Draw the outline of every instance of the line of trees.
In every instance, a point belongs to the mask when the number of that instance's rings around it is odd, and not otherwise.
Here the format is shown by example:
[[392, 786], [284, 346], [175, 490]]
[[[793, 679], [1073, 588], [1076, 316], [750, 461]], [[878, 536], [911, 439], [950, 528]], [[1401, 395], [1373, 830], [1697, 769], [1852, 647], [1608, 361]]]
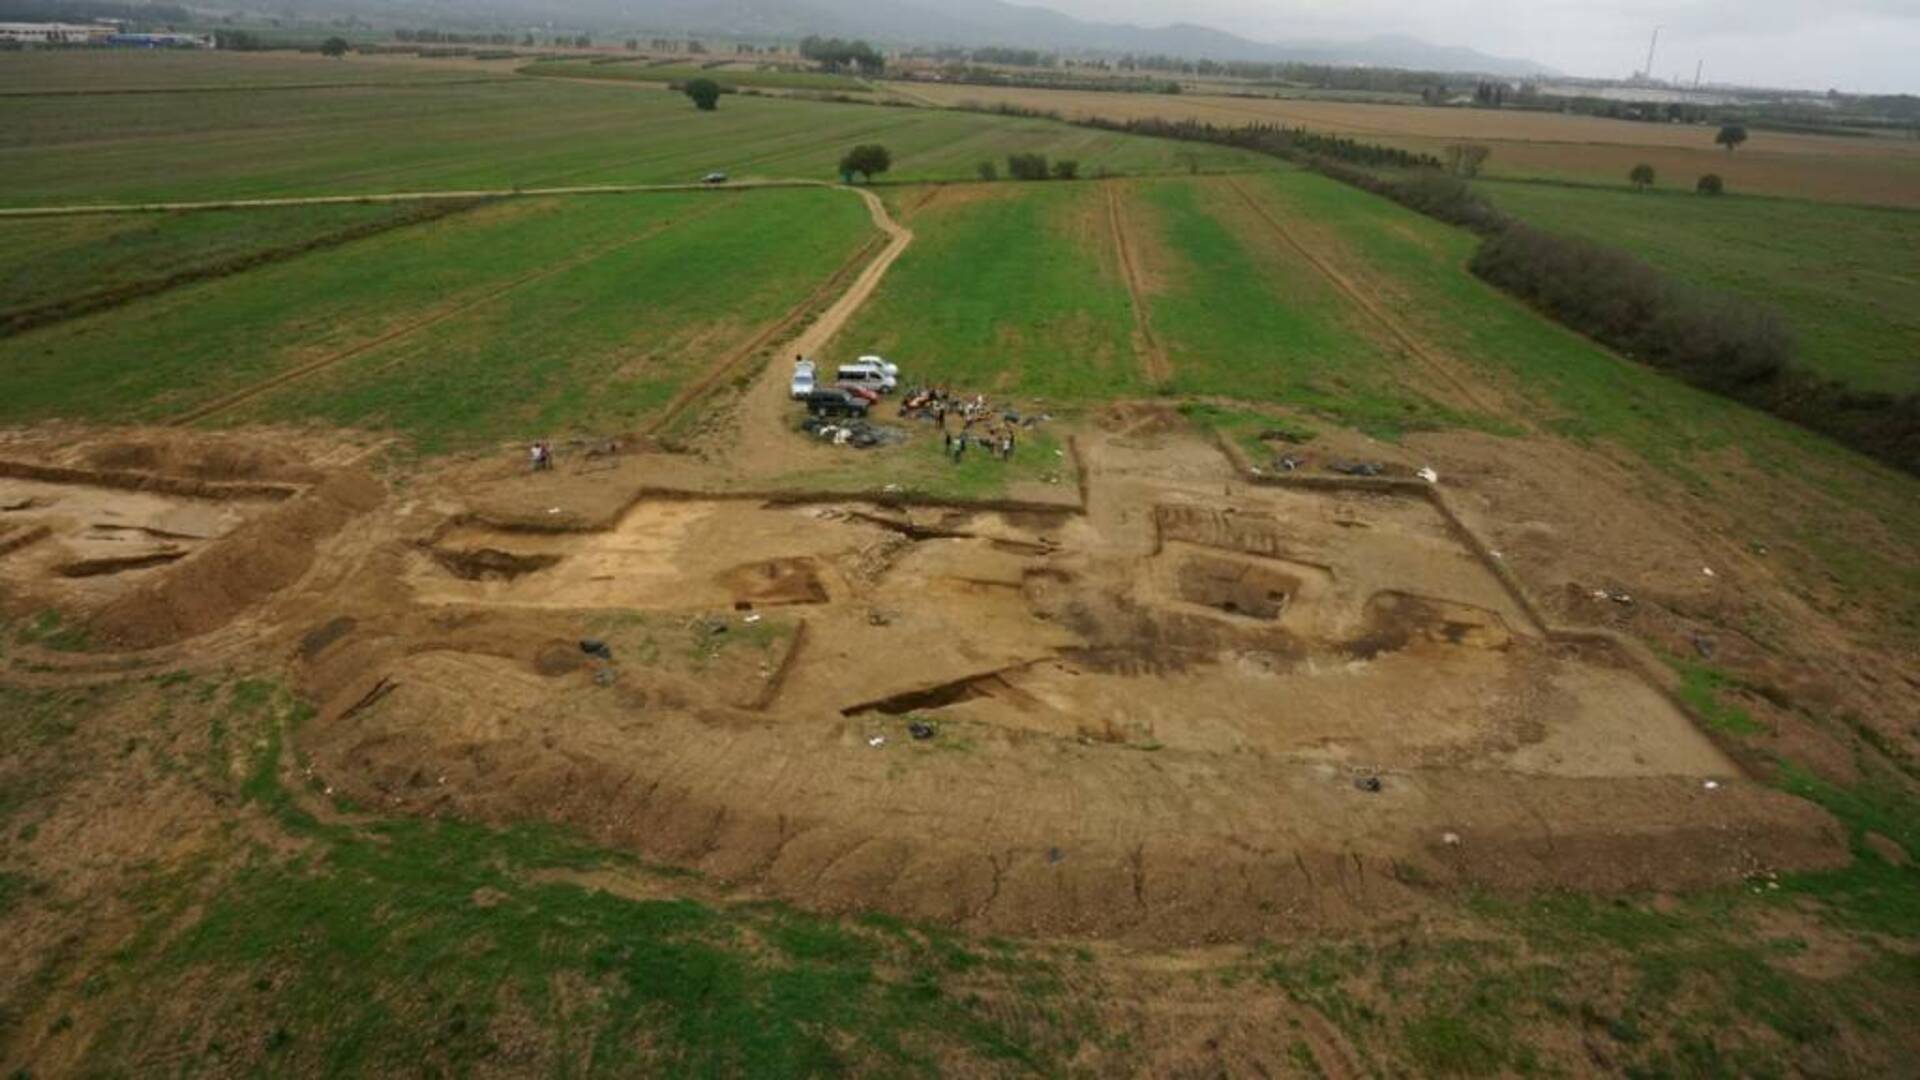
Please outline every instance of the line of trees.
[[848, 40], [810, 35], [801, 41], [799, 51], [803, 57], [821, 64], [831, 71], [858, 70], [865, 74], [878, 74], [885, 69], [885, 58], [863, 40]]

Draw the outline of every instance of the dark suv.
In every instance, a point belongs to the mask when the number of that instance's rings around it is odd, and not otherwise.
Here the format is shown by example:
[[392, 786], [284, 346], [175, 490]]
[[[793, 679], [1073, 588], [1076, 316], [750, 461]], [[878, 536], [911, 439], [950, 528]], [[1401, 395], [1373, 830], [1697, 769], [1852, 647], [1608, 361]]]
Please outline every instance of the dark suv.
[[818, 388], [808, 393], [803, 399], [809, 412], [815, 415], [828, 416], [864, 417], [868, 410], [868, 402], [859, 396], [844, 390], [832, 388]]

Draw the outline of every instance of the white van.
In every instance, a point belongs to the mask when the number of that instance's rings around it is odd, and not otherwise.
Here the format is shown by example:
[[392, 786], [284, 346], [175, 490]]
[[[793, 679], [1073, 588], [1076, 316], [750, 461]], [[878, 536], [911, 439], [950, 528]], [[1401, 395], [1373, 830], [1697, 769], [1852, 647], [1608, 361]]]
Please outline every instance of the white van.
[[836, 372], [836, 382], [843, 384], [850, 384], [862, 386], [884, 393], [893, 391], [897, 385], [895, 376], [871, 365], [856, 363], [840, 366]]
[[802, 359], [795, 362], [790, 384], [790, 396], [797, 400], [806, 398], [815, 388], [815, 365], [810, 361]]

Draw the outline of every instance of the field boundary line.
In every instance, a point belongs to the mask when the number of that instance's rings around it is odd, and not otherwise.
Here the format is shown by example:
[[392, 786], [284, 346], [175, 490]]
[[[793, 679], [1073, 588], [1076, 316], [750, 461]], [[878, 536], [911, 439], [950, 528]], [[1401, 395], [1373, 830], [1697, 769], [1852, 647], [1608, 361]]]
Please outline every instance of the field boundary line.
[[1133, 316], [1135, 339], [1135, 350], [1142, 367], [1142, 373], [1149, 387], [1158, 387], [1171, 381], [1172, 371], [1168, 356], [1152, 330], [1141, 273], [1135, 259], [1119, 207], [1118, 184], [1109, 180], [1104, 184], [1111, 238], [1116, 250], [1129, 295]]
[[360, 224], [294, 244], [250, 253], [218, 263], [181, 271], [158, 279], [55, 301], [0, 316], [0, 339], [109, 310], [180, 288], [217, 280], [420, 224], [426, 224], [485, 205], [486, 199], [430, 205], [405, 217]]
[[1229, 178], [1225, 181], [1269, 227], [1271, 231], [1309, 263], [1344, 296], [1388, 332], [1419, 365], [1451, 387], [1466, 400], [1490, 416], [1503, 416], [1509, 413], [1496, 402], [1489, 402], [1480, 391], [1454, 371], [1452, 363], [1434, 353], [1392, 315], [1373, 301], [1351, 280], [1303, 243], [1281, 224], [1278, 219], [1248, 193], [1237, 179]]
[[[524, 275], [470, 300], [383, 334], [353, 347], [279, 374], [204, 404], [169, 421], [169, 426], [185, 426], [229, 409], [256, 397], [483, 306], [523, 286], [581, 266], [654, 237], [680, 221], [669, 219], [653, 226], [632, 237]], [[716, 209], [709, 207], [692, 216], [697, 218]]]
[[395, 203], [413, 201], [456, 200], [479, 200], [684, 192], [694, 191], [715, 193], [839, 186], [828, 181], [798, 178], [735, 181], [722, 185], [691, 183], [557, 186], [550, 187], [349, 194], [171, 202], [78, 204], [32, 207], [0, 207], [0, 219], [93, 215], [260, 209], [322, 205]]

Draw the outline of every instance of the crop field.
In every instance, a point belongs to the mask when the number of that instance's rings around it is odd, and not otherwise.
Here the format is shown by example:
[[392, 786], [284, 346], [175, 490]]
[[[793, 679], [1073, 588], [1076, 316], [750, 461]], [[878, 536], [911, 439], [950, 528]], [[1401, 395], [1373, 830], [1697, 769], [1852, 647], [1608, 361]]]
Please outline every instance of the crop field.
[[1616, 245], [1685, 280], [1776, 305], [1794, 330], [1803, 361], [1820, 373], [1862, 389], [1901, 394], [1920, 390], [1920, 310], [1914, 303], [1916, 251], [1920, 251], [1920, 212], [1841, 207], [1802, 201], [1730, 197], [1710, 201], [1672, 192], [1640, 193], [1545, 184], [1489, 183], [1482, 188], [1500, 209], [1542, 227]]
[[1649, 163], [1671, 183], [1691, 184], [1708, 171], [1723, 175], [1730, 191], [1849, 203], [1920, 207], [1920, 142], [1889, 137], [1844, 137], [1753, 131], [1749, 141], [1731, 156], [1713, 143], [1714, 127], [1646, 123], [1558, 113], [1219, 97], [1045, 90], [917, 83], [901, 87], [904, 94], [936, 104], [1007, 103], [1073, 117], [1193, 119], [1225, 126], [1275, 122], [1439, 155], [1447, 144], [1465, 141], [1484, 143], [1493, 149], [1485, 169], [1490, 177], [1543, 178], [1624, 184], [1634, 164]]
[[[1920, 670], [1920, 480], [1602, 348], [1467, 272], [1478, 237], [1279, 160], [996, 114], [736, 93], [707, 114], [619, 62], [645, 78], [534, 78], [475, 62], [22, 53], [43, 88], [123, 92], [0, 95], [0, 206], [48, 212], [0, 218], [0, 933], [0, 1075], [1122, 1076], [1905, 1075], [1920, 1048]], [[1510, 214], [1621, 245], [1679, 278], [1778, 303], [1818, 369], [1861, 389], [1914, 389], [1913, 211], [1489, 180], [1480, 189]], [[1599, 123], [1565, 144], [1567, 118], [1197, 97], [1182, 108], [1305, 109], [1320, 130], [1430, 126], [1381, 138], [1482, 138], [1541, 152], [1692, 155], [1691, 131]], [[900, 367], [861, 421], [809, 415], [788, 389], [791, 356], [833, 364], [874, 351]], [[1862, 191], [1905, 166], [1760, 135], [1748, 146]], [[1079, 178], [977, 180], [976, 164], [1027, 151], [1079, 162]], [[312, 195], [386, 200], [104, 212], [85, 203]], [[831, 185], [837, 157], [857, 141], [887, 145], [895, 167], [873, 185]], [[511, 189], [690, 181], [705, 171], [825, 182], [590, 192]], [[1113, 94], [1113, 108], [1171, 108], [1176, 100]], [[552, 441], [552, 468], [529, 467], [529, 441]]]
[[737, 176], [835, 178], [839, 156], [854, 143], [879, 141], [893, 151], [895, 180], [972, 178], [979, 163], [1029, 151], [1078, 160], [1084, 172], [1147, 173], [1259, 166], [1258, 160], [1231, 150], [1190, 147], [1026, 121], [917, 109], [846, 105], [729, 94], [716, 112], [699, 114], [685, 98], [644, 85], [524, 78], [468, 84], [297, 90], [271, 94], [187, 93], [0, 98], [0, 202], [7, 206], [691, 181], [716, 168]]
[[1098, 185], [991, 185], [901, 192], [898, 197], [918, 240], [838, 344], [845, 351], [913, 356], [932, 380], [1085, 403], [1150, 392], [1218, 396], [1297, 405], [1377, 431], [1429, 424], [1443, 411], [1410, 386], [1388, 337], [1299, 254], [1275, 238], [1238, 187], [1227, 181], [1175, 179]]
[[857, 78], [823, 73], [758, 70], [749, 66], [712, 68], [675, 64], [656, 66], [635, 61], [598, 62], [557, 60], [532, 63], [518, 69], [522, 74], [549, 77], [601, 79], [617, 81], [653, 83], [682, 83], [693, 78], [709, 78], [724, 87], [796, 89], [868, 93], [872, 87]]
[[[411, 435], [427, 451], [552, 429], [587, 430], [633, 425], [666, 402], [682, 384], [803, 299], [867, 240], [866, 215], [856, 200], [836, 192], [799, 190], [745, 194], [717, 193], [506, 202], [160, 296], [0, 341], [4, 420], [52, 415], [78, 419], [174, 420], [264, 385], [270, 388], [220, 410], [220, 420], [315, 420], [389, 428]], [[310, 368], [314, 373], [280, 386], [275, 379]], [[276, 217], [305, 209], [235, 212]]]

